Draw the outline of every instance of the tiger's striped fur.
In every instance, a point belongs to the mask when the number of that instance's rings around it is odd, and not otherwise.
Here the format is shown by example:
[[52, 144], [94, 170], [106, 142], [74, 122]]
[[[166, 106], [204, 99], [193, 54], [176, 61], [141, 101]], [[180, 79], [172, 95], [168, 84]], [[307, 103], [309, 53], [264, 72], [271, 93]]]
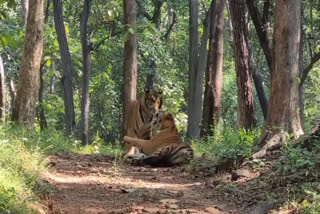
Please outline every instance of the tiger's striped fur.
[[[145, 94], [139, 99], [135, 101], [131, 104], [131, 109], [130, 116], [125, 124], [125, 128], [126, 132], [125, 135], [135, 138], [146, 139], [151, 139], [152, 133], [152, 126], [154, 122], [153, 119], [156, 113], [161, 109], [162, 103], [161, 92], [156, 92], [148, 90], [150, 89], [145, 89]], [[126, 154], [124, 158], [130, 157], [134, 155], [140, 151], [135, 147], [130, 146], [132, 145], [125, 144], [125, 150]]]
[[193, 157], [193, 151], [189, 145], [181, 143], [181, 142], [172, 114], [168, 113], [163, 113], [160, 123], [161, 122], [160, 133], [151, 138], [151, 140], [147, 140], [134, 138], [127, 136], [124, 137], [124, 142], [131, 145], [139, 148], [147, 157], [134, 158], [132, 164], [137, 165], [165, 166], [170, 166], [182, 164], [190, 161]]

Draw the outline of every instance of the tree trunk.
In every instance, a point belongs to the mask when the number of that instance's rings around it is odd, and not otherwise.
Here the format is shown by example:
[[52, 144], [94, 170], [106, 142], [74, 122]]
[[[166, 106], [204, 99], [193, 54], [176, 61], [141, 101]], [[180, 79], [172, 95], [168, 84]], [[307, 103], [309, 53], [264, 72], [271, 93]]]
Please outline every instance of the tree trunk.
[[265, 120], [266, 120], [267, 116], [268, 108], [268, 100], [263, 87], [263, 83], [262, 78], [256, 69], [256, 68], [251, 67], [252, 76], [259, 101], [262, 112]]
[[29, 0], [21, 0], [21, 4], [23, 12], [24, 20], [24, 25], [27, 25], [27, 21], [29, 6]]
[[44, 68], [45, 62], [43, 62], [40, 66], [40, 78], [39, 95], [39, 116], [38, 116], [40, 123], [40, 129], [43, 130], [47, 128], [47, 123], [43, 106], [44, 103], [43, 102], [44, 84]]
[[89, 144], [89, 136], [88, 132], [89, 120], [89, 105], [90, 107], [89, 90], [90, 75], [91, 67], [91, 52], [90, 54], [91, 49], [90, 42], [88, 36], [87, 27], [88, 19], [90, 14], [91, 4], [91, 0], [85, 0], [83, 12], [81, 13], [80, 24], [80, 30], [82, 50], [83, 60], [83, 66], [82, 89], [82, 95], [81, 114], [81, 118], [82, 140], [82, 144], [85, 145]]
[[[219, 125], [222, 112], [221, 104], [222, 86], [223, 59], [223, 53], [224, 45], [223, 41], [224, 27], [224, 10], [226, 2], [225, 0], [216, 0], [216, 9], [212, 9], [210, 17], [211, 17], [210, 29], [209, 40], [209, 49], [207, 63], [206, 76], [203, 111], [202, 124], [201, 132], [201, 136], [210, 135], [212, 134], [212, 130]], [[213, 0], [211, 4], [214, 4]]]
[[[122, 94], [123, 102], [122, 127], [122, 136], [126, 135], [127, 126], [125, 122], [128, 117], [129, 112], [131, 103], [136, 100], [137, 84], [137, 53], [136, 34], [130, 35], [129, 39], [125, 42], [124, 49], [124, 62], [123, 85], [123, 89]], [[136, 5], [135, 0], [124, 0], [124, 22], [127, 32], [129, 27], [135, 27], [136, 23]]]
[[0, 56], [0, 121], [4, 121], [5, 117], [5, 86], [5, 82], [4, 67], [1, 55]]
[[53, 0], [54, 11], [54, 15], [55, 29], [56, 29], [60, 52], [62, 63], [63, 75], [61, 79], [64, 91], [64, 96], [65, 116], [66, 134], [71, 135], [74, 133], [76, 124], [75, 121], [74, 105], [73, 96], [72, 71], [71, 58], [67, 41], [64, 24], [62, 12], [62, 0]]
[[34, 127], [35, 113], [35, 107], [38, 96], [39, 76], [39, 72], [42, 55], [43, 43], [43, 0], [30, 0], [29, 5], [29, 10], [25, 35], [24, 50], [21, 67], [21, 72], [19, 76], [16, 98], [12, 116], [13, 120], [24, 124], [30, 127]]
[[296, 139], [303, 134], [299, 111], [299, 58], [300, 36], [300, 12], [301, 2], [294, 0], [277, 0], [275, 4], [275, 16], [273, 48], [274, 52], [274, 68], [271, 74], [271, 81], [269, 106], [267, 119], [260, 141], [262, 148], [261, 150], [253, 155], [253, 158], [260, 158], [264, 156], [268, 150], [269, 150], [279, 147], [286, 137], [287, 132]]
[[55, 76], [53, 75], [50, 80], [49, 93], [50, 94], [54, 94], [55, 90]]
[[11, 100], [10, 101], [10, 105], [9, 109], [11, 109], [8, 111], [12, 113], [13, 111], [15, 100], [16, 95], [14, 82], [12, 81], [14, 80], [10, 79], [9, 84], [9, 92]]
[[[264, 14], [262, 19], [257, 6], [257, 1], [255, 0], [246, 0], [247, 7], [250, 15], [251, 17], [257, 33], [260, 45], [264, 53], [270, 72], [271, 73], [272, 73], [273, 65], [273, 54], [271, 46], [271, 43], [268, 37], [267, 30], [264, 21], [266, 21], [268, 16], [268, 10], [265, 10]], [[268, 5], [267, 3], [267, 7], [269, 7]]]
[[200, 135], [202, 113], [203, 81], [203, 76], [205, 72], [207, 61], [207, 44], [209, 36], [210, 25], [211, 21], [211, 11], [214, 11], [215, 4], [211, 4], [210, 8], [203, 22], [203, 32], [200, 45], [200, 47], [198, 43], [198, 1], [189, 0], [190, 17], [189, 38], [189, 89], [188, 112], [188, 128], [187, 133], [188, 137], [194, 138], [198, 138]]
[[[304, 18], [303, 7], [301, 7], [301, 12], [300, 31], [300, 38], [299, 57], [299, 77], [301, 81], [301, 79], [303, 74], [304, 66], [304, 39], [305, 35], [303, 27], [303, 22]], [[304, 86], [303, 84], [299, 84], [299, 99], [300, 97], [299, 104], [299, 108], [300, 118], [303, 131], [304, 129]]]
[[189, 0], [189, 91], [188, 114], [188, 119], [187, 136], [192, 138], [197, 137], [198, 133], [199, 125], [198, 116], [195, 115], [198, 114], [198, 111], [195, 111], [196, 105], [195, 100], [195, 96], [194, 92], [197, 83], [195, 82], [197, 70], [198, 58], [198, 49], [199, 43], [198, 45], [199, 40], [198, 35], [198, 19], [199, 9], [198, 0]]
[[247, 130], [253, 127], [255, 123], [254, 108], [254, 103], [252, 89], [252, 81], [250, 73], [250, 67], [248, 35], [248, 31], [246, 19], [245, 5], [244, 0], [231, 0], [230, 3], [230, 7], [231, 19], [233, 27], [233, 35], [234, 41], [233, 45], [234, 49], [235, 64], [237, 84], [238, 106], [237, 115], [238, 113], [238, 124], [240, 128]]

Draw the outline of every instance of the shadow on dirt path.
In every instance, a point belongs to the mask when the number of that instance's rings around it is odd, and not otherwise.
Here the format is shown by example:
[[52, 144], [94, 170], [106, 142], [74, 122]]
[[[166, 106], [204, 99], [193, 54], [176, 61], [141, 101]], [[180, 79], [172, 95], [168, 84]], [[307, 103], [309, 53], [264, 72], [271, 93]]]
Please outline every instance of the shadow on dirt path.
[[237, 213], [229, 206], [219, 204], [212, 196], [212, 190], [206, 189], [203, 178], [195, 178], [195, 176], [191, 176], [180, 167], [168, 168], [154, 168], [134, 167], [122, 164], [117, 160], [108, 156], [94, 155], [84, 155], [70, 153], [57, 156], [49, 156], [51, 166], [48, 172], [44, 173], [43, 178], [56, 187], [56, 191], [45, 202], [45, 213], [68, 214], [128, 213], [212, 213], [216, 214], [221, 213]]

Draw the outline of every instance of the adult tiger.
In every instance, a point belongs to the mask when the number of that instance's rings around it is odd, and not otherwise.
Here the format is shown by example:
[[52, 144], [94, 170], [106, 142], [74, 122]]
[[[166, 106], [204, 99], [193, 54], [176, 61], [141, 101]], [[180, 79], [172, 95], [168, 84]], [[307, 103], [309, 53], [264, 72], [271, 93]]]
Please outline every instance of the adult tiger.
[[170, 166], [182, 164], [190, 161], [193, 157], [193, 152], [192, 148], [188, 145], [181, 142], [175, 123], [173, 116], [169, 113], [163, 113], [160, 119], [160, 132], [149, 140], [133, 138], [129, 136], [125, 136], [123, 140], [127, 144], [138, 147], [146, 156], [144, 157], [134, 157], [132, 163], [133, 165], [137, 165], [166, 166]]
[[[131, 110], [126, 124], [125, 122], [126, 135], [134, 138], [147, 139], [145, 140], [151, 139], [152, 133], [152, 127], [154, 115], [158, 112], [162, 105], [162, 101], [161, 92], [152, 91], [149, 89], [145, 89], [144, 95], [139, 99], [135, 101], [131, 104]], [[133, 156], [140, 151], [136, 148], [128, 144], [125, 144], [125, 150], [126, 154], [124, 157], [125, 159]]]

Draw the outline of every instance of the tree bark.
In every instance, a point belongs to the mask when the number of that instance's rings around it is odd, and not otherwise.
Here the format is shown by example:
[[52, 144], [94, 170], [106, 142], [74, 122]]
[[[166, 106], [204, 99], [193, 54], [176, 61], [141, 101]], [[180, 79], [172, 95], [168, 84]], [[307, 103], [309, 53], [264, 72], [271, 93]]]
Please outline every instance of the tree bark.
[[[122, 126], [122, 136], [126, 135], [126, 131], [127, 129], [125, 121], [129, 117], [128, 115], [130, 111], [130, 106], [132, 102], [136, 100], [137, 86], [137, 51], [136, 34], [130, 35], [129, 39], [125, 42], [124, 49], [124, 62], [123, 85], [123, 89], [122, 93], [123, 103]], [[135, 27], [136, 23], [136, 5], [135, 0], [124, 0], [124, 22], [127, 32], [129, 27]]]
[[33, 127], [35, 118], [35, 107], [38, 96], [39, 76], [39, 72], [42, 54], [43, 44], [43, 0], [30, 0], [29, 5], [29, 10], [25, 35], [24, 50], [21, 67], [21, 72], [19, 76], [16, 99], [12, 117], [14, 121], [18, 122], [23, 123], [29, 127]]
[[0, 121], [4, 121], [5, 119], [5, 88], [5, 82], [4, 67], [1, 55], [0, 56]]
[[38, 116], [40, 124], [40, 129], [43, 130], [47, 128], [47, 123], [43, 106], [44, 103], [43, 102], [44, 84], [44, 68], [45, 62], [43, 62], [40, 66], [40, 78], [39, 95], [38, 99], [39, 101], [39, 116]]
[[10, 109], [9, 107], [10, 111], [8, 112], [13, 112], [14, 105], [15, 101], [16, 94], [15, 89], [15, 87], [14, 83], [12, 79], [10, 79], [9, 84], [9, 92], [11, 100], [10, 101]]
[[281, 144], [286, 138], [286, 132], [296, 139], [303, 134], [299, 111], [299, 58], [300, 36], [300, 25], [301, 1], [289, 0], [277, 0], [275, 4], [275, 17], [273, 46], [274, 54], [274, 68], [271, 74], [271, 81], [269, 106], [267, 119], [260, 141], [262, 149], [253, 155], [253, 158], [259, 158], [264, 157], [267, 151], [281, 146]]
[[88, 131], [89, 123], [89, 105], [90, 107], [89, 90], [90, 77], [91, 67], [91, 47], [90, 42], [88, 36], [87, 27], [88, 19], [90, 14], [91, 6], [91, 0], [85, 0], [84, 5], [83, 12], [81, 13], [80, 24], [80, 30], [82, 50], [83, 60], [83, 66], [82, 89], [82, 95], [81, 114], [81, 118], [82, 140], [82, 144], [85, 145], [89, 144], [89, 135]]
[[261, 109], [261, 110], [262, 111], [265, 121], [267, 117], [268, 107], [268, 100], [263, 87], [263, 82], [261, 76], [256, 69], [256, 68], [251, 67], [252, 76], [259, 101]]
[[74, 133], [76, 124], [75, 121], [73, 94], [72, 71], [71, 58], [70, 54], [67, 40], [65, 30], [62, 11], [62, 0], [53, 0], [54, 11], [54, 15], [55, 29], [56, 29], [60, 52], [62, 63], [63, 75], [61, 79], [64, 91], [64, 97], [65, 117], [66, 135], [71, 135]]
[[24, 18], [24, 25], [27, 25], [27, 21], [29, 6], [29, 0], [21, 0], [21, 4]]
[[[224, 29], [224, 11], [226, 0], [217, 0], [215, 8], [211, 10], [210, 19], [209, 49], [207, 60], [207, 65], [205, 77], [205, 85], [204, 100], [201, 132], [201, 136], [211, 135], [213, 129], [219, 126], [222, 112], [221, 100], [222, 92], [223, 55], [224, 45], [223, 39]], [[212, 0], [212, 6], [214, 3]]]
[[198, 27], [199, 27], [198, 20], [199, 9], [198, 0], [189, 0], [189, 91], [188, 114], [188, 119], [187, 136], [192, 138], [196, 138], [198, 134], [199, 125], [198, 116], [196, 118], [197, 111], [195, 111], [196, 105], [195, 100], [195, 96], [194, 92], [197, 83], [195, 82], [197, 70], [198, 58], [198, 48], [199, 44]]
[[[299, 57], [299, 74], [300, 82], [302, 77], [304, 66], [304, 39], [305, 35], [303, 27], [303, 22], [304, 18], [303, 7], [301, 7], [300, 26], [300, 38]], [[299, 109], [301, 124], [303, 130], [304, 132], [304, 85], [299, 83]]]
[[54, 75], [50, 78], [49, 93], [50, 94], [54, 94], [55, 92], [55, 76]]
[[206, 68], [208, 51], [207, 50], [207, 44], [209, 36], [210, 25], [211, 21], [211, 11], [214, 11], [215, 4], [212, 3], [208, 12], [203, 22], [203, 32], [200, 45], [198, 44], [199, 40], [198, 35], [198, 1], [189, 0], [189, 5], [190, 12], [189, 41], [189, 89], [188, 112], [188, 121], [187, 136], [191, 138], [198, 138], [200, 135], [201, 121], [202, 117], [203, 77]]
[[238, 107], [237, 113], [238, 117], [238, 124], [240, 128], [247, 130], [253, 127], [255, 123], [254, 106], [253, 94], [252, 89], [252, 81], [250, 71], [249, 45], [248, 40], [248, 30], [245, 11], [245, 5], [244, 0], [231, 0], [230, 3], [230, 7], [231, 19], [233, 27], [233, 35], [234, 41], [233, 46], [234, 48], [235, 66], [237, 83]]

